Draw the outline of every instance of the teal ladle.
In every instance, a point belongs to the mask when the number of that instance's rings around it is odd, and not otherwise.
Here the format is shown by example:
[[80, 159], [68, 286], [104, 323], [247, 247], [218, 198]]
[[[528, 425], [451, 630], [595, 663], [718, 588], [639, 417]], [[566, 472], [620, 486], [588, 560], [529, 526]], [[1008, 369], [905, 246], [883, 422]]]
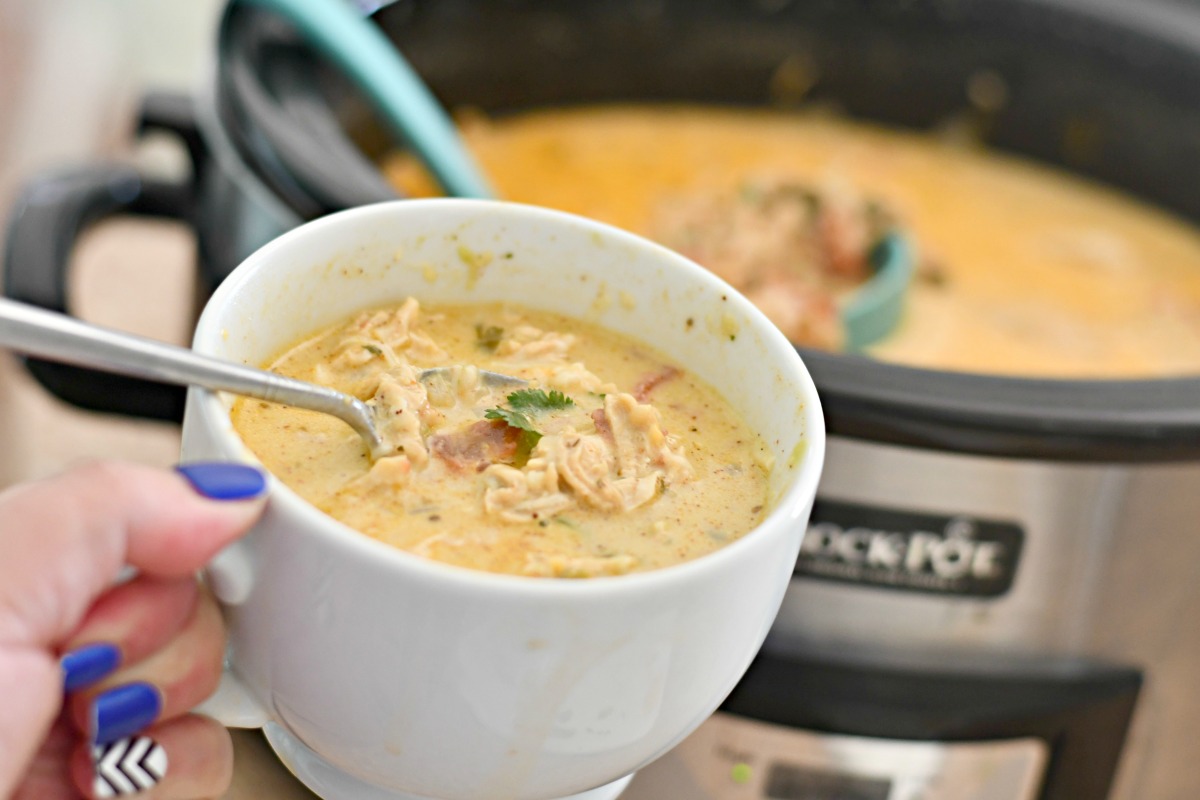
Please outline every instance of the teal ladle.
[[386, 124], [406, 141], [448, 195], [469, 198], [492, 198], [494, 192], [464, 145], [454, 124], [426, 85], [381, 30], [345, 0], [233, 0], [274, 12], [291, 22], [327, 57], [336, 63], [370, 99]]
[[840, 314], [846, 333], [846, 350], [858, 351], [884, 338], [895, 329], [903, 313], [907, 291], [912, 279], [913, 267], [913, 254], [909, 243], [900, 233], [892, 232], [885, 235], [871, 251], [869, 258], [873, 275], [850, 295]]

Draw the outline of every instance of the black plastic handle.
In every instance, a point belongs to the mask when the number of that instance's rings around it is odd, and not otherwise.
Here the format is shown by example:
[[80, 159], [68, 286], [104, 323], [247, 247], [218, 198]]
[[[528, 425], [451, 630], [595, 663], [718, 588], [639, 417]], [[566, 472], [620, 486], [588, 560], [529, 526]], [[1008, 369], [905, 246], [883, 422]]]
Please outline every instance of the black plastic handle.
[[[189, 221], [193, 205], [194, 181], [176, 183], [147, 179], [127, 165], [99, 164], [42, 174], [29, 183], [20, 194], [9, 222], [3, 259], [4, 293], [12, 299], [69, 314], [68, 271], [72, 251], [83, 232], [98, 220], [117, 215], [136, 215]], [[159, 420], [178, 421], [182, 418], [185, 389], [29, 358], [24, 361], [31, 374], [48, 390], [66, 402], [86, 409]], [[198, 136], [187, 98], [171, 95], [147, 96], [142, 111], [140, 130], [163, 129], [181, 137], [193, 162], [193, 176], [198, 175], [204, 160], [203, 144]]]

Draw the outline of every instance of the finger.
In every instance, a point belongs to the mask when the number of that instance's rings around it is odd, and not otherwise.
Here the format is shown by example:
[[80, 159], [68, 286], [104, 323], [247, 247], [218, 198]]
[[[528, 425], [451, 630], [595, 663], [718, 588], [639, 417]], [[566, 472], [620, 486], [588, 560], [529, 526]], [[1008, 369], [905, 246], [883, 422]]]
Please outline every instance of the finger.
[[75, 691], [103, 678], [121, 666], [136, 663], [162, 647], [182, 630], [192, 616], [200, 589], [194, 577], [166, 579], [139, 576], [101, 596], [88, 612], [82, 624], [63, 646], [65, 654], [61, 660], [65, 675], [65, 686], [68, 691]]
[[152, 727], [139, 736], [122, 740], [100, 750], [99, 755], [90, 747], [80, 746], [71, 758], [71, 774], [79, 790], [88, 798], [109, 798], [133, 795], [148, 800], [190, 800], [222, 796], [230, 787], [233, 765], [233, 749], [228, 731], [214, 720], [198, 715], [188, 715]]
[[66, 638], [74, 630], [93, 601], [111, 585], [126, 564], [154, 577], [177, 577], [190, 574], [207, 562], [216, 552], [246, 531], [261, 511], [261, 495], [265, 482], [260, 472], [244, 465], [219, 465], [244, 480], [238, 495], [247, 502], [216, 502], [206, 498], [180, 474], [120, 462], [98, 462], [46, 480], [23, 484], [0, 495], [0, 516], [5, 522], [3, 578], [0, 582], [0, 642], [50, 646]]
[[[69, 766], [75, 750], [79, 743], [78, 734], [64, 716], [54, 723], [9, 800], [79, 800], [79, 794], [75, 786]], [[7, 793], [0, 791], [0, 797], [9, 797]]]
[[[10, 797], [20, 780], [25, 777], [35, 753], [44, 745], [58, 709], [58, 699], [61, 695], [61, 677], [54, 659], [42, 649], [0, 645], [0, 695], [3, 699], [0, 717], [0, 798]], [[36, 797], [36, 794], [23, 794], [18, 797]]]
[[[78, 625], [89, 607], [113, 582], [127, 563], [152, 576], [167, 577], [188, 575], [248, 528], [263, 508], [264, 475], [245, 465], [214, 465], [213, 470], [190, 470], [187, 477], [150, 468], [102, 461], [42, 481], [19, 485], [0, 494], [0, 517], [4, 526], [0, 548], [0, 687], [7, 705], [0, 717], [0, 791], [12, 787], [62, 706], [63, 673], [52, 652]], [[214, 502], [203, 495], [234, 502]]]
[[154, 720], [168, 720], [188, 712], [214, 692], [221, 676], [224, 650], [224, 627], [219, 609], [208, 593], [203, 593], [195, 604], [192, 615], [176, 635], [149, 656], [122, 668], [110, 676], [84, 691], [73, 694], [69, 701], [71, 716], [81, 730], [102, 742], [132, 734]]

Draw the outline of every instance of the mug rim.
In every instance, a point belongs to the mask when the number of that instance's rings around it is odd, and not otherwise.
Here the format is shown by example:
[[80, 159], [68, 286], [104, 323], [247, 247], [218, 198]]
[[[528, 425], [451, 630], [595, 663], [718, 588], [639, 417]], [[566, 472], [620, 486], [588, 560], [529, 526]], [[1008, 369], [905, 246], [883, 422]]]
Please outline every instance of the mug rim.
[[581, 225], [622, 244], [653, 252], [656, 258], [689, 275], [689, 279], [720, 286], [738, 312], [751, 319], [777, 369], [785, 366], [803, 393], [805, 449], [800, 466], [767, 515], [745, 534], [716, 550], [687, 561], [645, 571], [580, 578], [528, 576], [479, 570], [425, 558], [368, 536], [316, 508], [268, 470], [235, 431], [221, 393], [191, 386], [197, 413], [226, 456], [259, 467], [268, 477], [270, 503], [282, 504], [288, 512], [306, 519], [306, 531], [362, 559], [405, 572], [407, 577], [443, 583], [449, 582], [540, 596], [639, 590], [653, 591], [672, 583], [697, 579], [752, 548], [774, 529], [779, 537], [788, 526], [802, 522], [815, 495], [824, 462], [826, 436], [822, 406], [810, 373], [798, 351], [755, 305], [719, 277], [689, 259], [649, 239], [599, 221], [562, 211], [509, 201], [456, 198], [425, 198], [383, 201], [342, 210], [299, 225], [267, 242], [240, 262], [209, 297], [197, 323], [191, 347], [205, 354], [204, 342], [223, 338], [216, 321], [219, 309], [228, 304], [255, 273], [274, 262], [276, 252], [359, 218], [389, 215], [441, 206], [449, 210], [511, 213], [549, 220], [551, 224]]

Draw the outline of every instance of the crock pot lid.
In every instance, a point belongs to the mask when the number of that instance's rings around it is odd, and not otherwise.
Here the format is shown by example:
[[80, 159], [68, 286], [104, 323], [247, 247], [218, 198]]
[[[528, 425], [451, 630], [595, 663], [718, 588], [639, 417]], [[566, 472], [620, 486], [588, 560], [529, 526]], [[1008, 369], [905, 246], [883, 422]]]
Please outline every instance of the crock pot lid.
[[805, 350], [801, 352], [822, 397], [830, 433], [893, 444], [1000, 457], [1097, 462], [1179, 461], [1200, 459], [1200, 378], [1116, 381], [1033, 379], [935, 371], [882, 363], [867, 358]]

